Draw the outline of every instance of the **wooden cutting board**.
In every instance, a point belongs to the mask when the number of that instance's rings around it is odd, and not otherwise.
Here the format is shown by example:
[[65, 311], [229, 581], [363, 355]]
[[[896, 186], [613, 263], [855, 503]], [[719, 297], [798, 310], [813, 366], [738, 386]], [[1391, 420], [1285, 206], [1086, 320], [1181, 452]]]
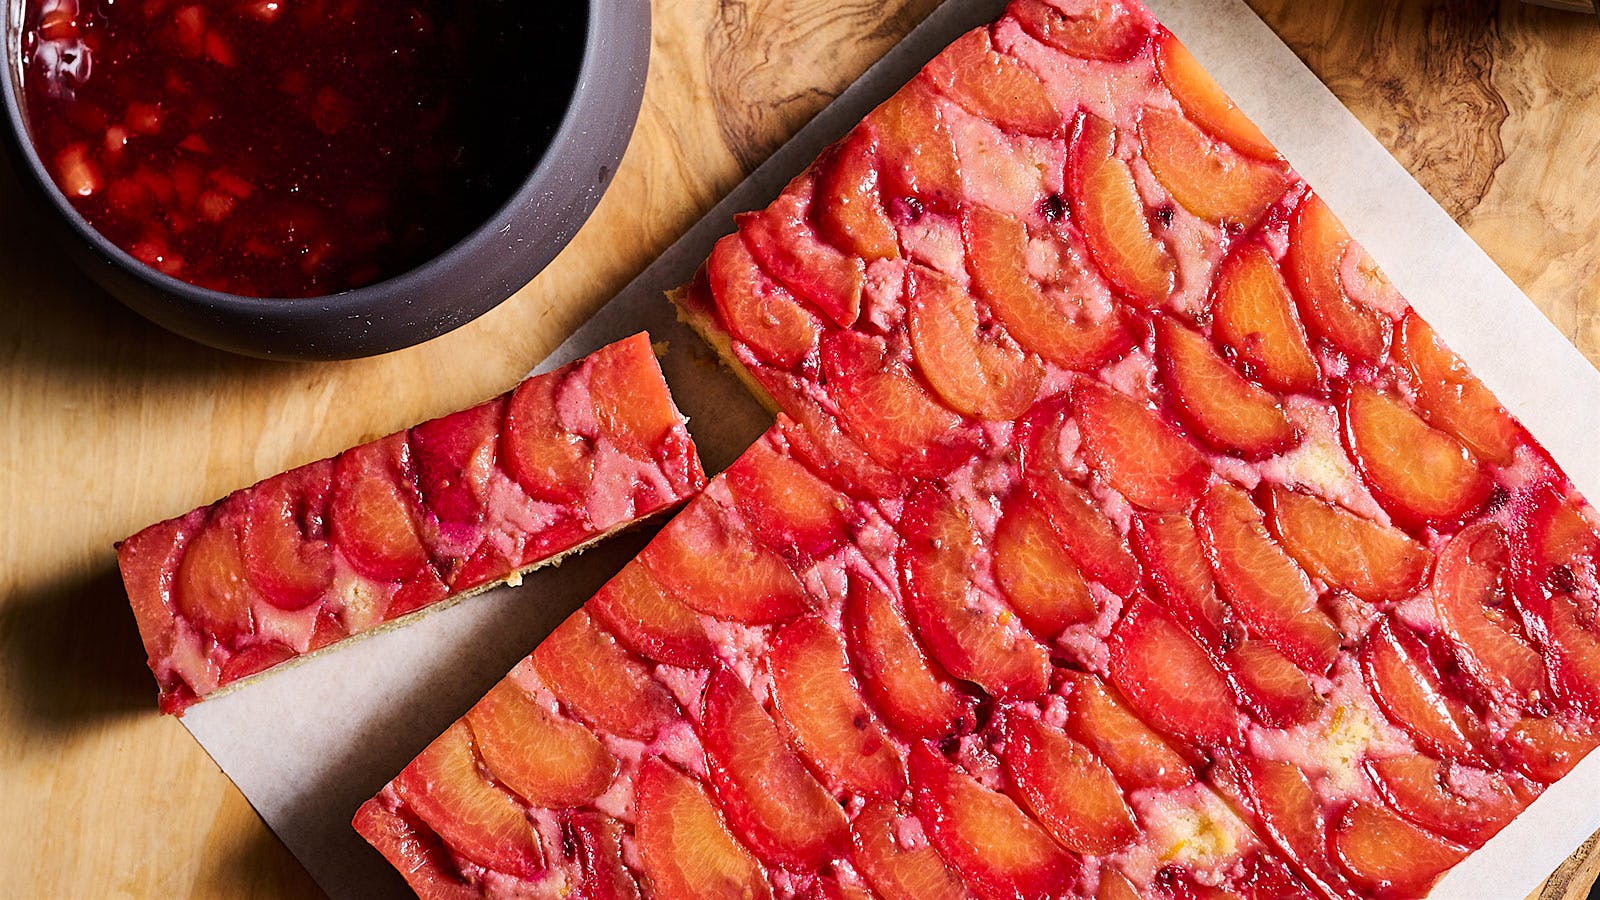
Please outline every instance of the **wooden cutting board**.
[[[0, 896], [300, 897], [317, 894], [314, 885], [178, 723], [153, 714], [154, 693], [114, 569], [111, 541], [272, 473], [505, 390], [934, 6], [932, 0], [657, 0], [652, 73], [638, 132], [611, 191], [587, 227], [547, 272], [494, 313], [432, 344], [375, 360], [317, 365], [271, 364], [229, 357], [173, 338], [115, 305], [72, 269], [19, 204], [15, 179], [0, 171], [0, 828]], [[1583, 17], [1506, 3], [1251, 0], [1253, 5], [1579, 347], [1600, 364], [1600, 178], [1600, 95], [1592, 91], [1600, 30]], [[1546, 886], [1545, 898], [1582, 898], [1600, 868], [1600, 852], [1580, 853]]]

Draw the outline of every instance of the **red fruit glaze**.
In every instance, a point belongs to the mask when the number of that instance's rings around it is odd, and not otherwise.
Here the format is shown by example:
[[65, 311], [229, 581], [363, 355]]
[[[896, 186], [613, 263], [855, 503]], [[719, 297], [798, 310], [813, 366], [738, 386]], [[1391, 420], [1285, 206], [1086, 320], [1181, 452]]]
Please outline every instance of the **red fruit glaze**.
[[[293, 4], [172, 2], [132, 4], [99, 0], [28, 0], [23, 39], [23, 93], [34, 146], [61, 190], [92, 226], [145, 265], [195, 285], [256, 297], [303, 297], [338, 293], [402, 273], [438, 254], [477, 227], [525, 179], [553, 132], [577, 72], [584, 17], [561, 12], [533, 17], [496, 5], [462, 8], [434, 0], [399, 3], [322, 0]], [[502, 105], [495, 97], [527, 97], [527, 103]], [[541, 50], [530, 57], [526, 43], [536, 40]]]

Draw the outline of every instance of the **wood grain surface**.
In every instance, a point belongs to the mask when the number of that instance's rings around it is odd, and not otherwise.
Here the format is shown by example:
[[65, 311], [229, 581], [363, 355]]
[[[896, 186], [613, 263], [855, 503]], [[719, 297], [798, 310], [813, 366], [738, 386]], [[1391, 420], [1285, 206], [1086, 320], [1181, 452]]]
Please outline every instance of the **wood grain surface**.
[[[544, 274], [489, 316], [425, 346], [377, 359], [337, 364], [273, 364], [230, 357], [175, 338], [120, 308], [77, 273], [43, 234], [38, 213], [22, 206], [14, 176], [0, 170], [0, 833], [0, 897], [301, 897], [317, 889], [178, 722], [155, 714], [154, 691], [114, 567], [112, 541], [270, 474], [505, 390], [936, 4], [931, 0], [658, 0], [650, 81], [638, 130], [614, 185], [591, 222]], [[1593, 362], [1600, 363], [1600, 157], [1600, 31], [1591, 20], [1519, 3], [1252, 0], [1254, 6]], [[1600, 854], [1590, 854], [1552, 880], [1547, 897], [1579, 898], [1593, 882]]]

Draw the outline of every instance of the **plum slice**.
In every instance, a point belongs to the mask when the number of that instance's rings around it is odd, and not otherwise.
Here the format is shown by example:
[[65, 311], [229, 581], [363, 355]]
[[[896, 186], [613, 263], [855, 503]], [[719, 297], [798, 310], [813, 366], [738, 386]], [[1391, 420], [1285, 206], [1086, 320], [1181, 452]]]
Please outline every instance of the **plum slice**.
[[1004, 130], [1030, 135], [1050, 136], [1062, 130], [1066, 122], [1039, 78], [1016, 59], [996, 52], [988, 29], [976, 29], [960, 37], [931, 61], [924, 71], [933, 85], [968, 111], [995, 124]]
[[592, 478], [593, 462], [591, 441], [565, 428], [560, 418], [558, 400], [565, 379], [547, 376], [528, 379], [514, 391], [508, 403], [500, 453], [505, 468], [531, 498], [556, 503], [570, 503], [583, 497]]
[[1048, 640], [1072, 625], [1092, 620], [1099, 614], [1098, 606], [1077, 564], [1062, 546], [1048, 518], [1030, 492], [1021, 489], [1006, 501], [994, 540], [994, 562], [996, 579], [1010, 604], [1031, 631]]
[[1311, 674], [1323, 674], [1333, 665], [1340, 646], [1340, 633], [1330, 616], [1322, 610], [1308, 577], [1269, 535], [1260, 512], [1240, 488], [1221, 482], [1209, 490], [1196, 512], [1196, 523], [1218, 582], [1231, 604], [1252, 632], [1269, 642]]
[[1110, 693], [1105, 685], [1096, 677], [1085, 673], [1074, 673], [1068, 676], [1069, 733], [1092, 750], [1115, 774], [1119, 783], [1130, 790], [1145, 788], [1176, 789], [1192, 783], [1197, 776], [1189, 763], [1125, 705]]
[[714, 247], [706, 265], [710, 290], [723, 324], [734, 337], [748, 346], [760, 359], [777, 366], [790, 369], [811, 354], [818, 341], [821, 325], [815, 316], [803, 307], [790, 291], [761, 269], [746, 243], [738, 233], [722, 238]]
[[956, 690], [944, 676], [934, 670], [890, 596], [868, 580], [852, 574], [843, 615], [850, 652], [864, 690], [875, 708], [897, 729], [915, 738], [937, 739], [955, 732], [971, 720], [972, 698]]
[[1400, 601], [1413, 593], [1425, 582], [1433, 554], [1399, 529], [1388, 527], [1299, 491], [1272, 484], [1266, 492], [1268, 519], [1272, 530], [1287, 551], [1313, 575], [1373, 603]]
[[1176, 428], [1161, 419], [1153, 409], [1105, 385], [1080, 376], [1073, 384], [1072, 406], [1081, 427], [1085, 450], [1092, 466], [1111, 486], [1137, 506], [1156, 511], [1175, 511], [1187, 508], [1202, 491], [1211, 472], [1205, 458]]
[[1394, 326], [1385, 314], [1367, 306], [1351, 296], [1344, 281], [1343, 271], [1346, 253], [1361, 251], [1318, 195], [1308, 193], [1295, 210], [1290, 226], [1288, 250], [1284, 259], [1284, 267], [1303, 316], [1310, 327], [1336, 349], [1358, 362], [1375, 363], [1381, 360], [1389, 347]]
[[668, 689], [655, 681], [642, 663], [632, 657], [614, 636], [596, 624], [587, 612], [580, 609], [554, 630], [529, 656], [534, 669], [557, 698], [586, 722], [617, 735], [647, 741], [680, 712]]
[[640, 890], [634, 875], [626, 864], [622, 842], [624, 827], [621, 822], [599, 813], [581, 812], [570, 817], [568, 827], [575, 838], [580, 869], [583, 877], [581, 895], [585, 900], [640, 900]]
[[1383, 807], [1364, 802], [1355, 802], [1349, 807], [1334, 827], [1329, 840], [1344, 870], [1356, 884], [1378, 898], [1397, 898], [1423, 895], [1439, 876], [1466, 856], [1465, 849], [1408, 822]]
[[1481, 458], [1500, 466], [1512, 464], [1521, 429], [1483, 384], [1439, 338], [1430, 325], [1414, 312], [1409, 310], [1402, 321], [1394, 353], [1416, 381], [1419, 406], [1430, 423], [1458, 439]]
[[1181, 112], [1151, 106], [1143, 111], [1139, 126], [1143, 154], [1156, 178], [1180, 205], [1203, 220], [1247, 230], [1253, 227], [1288, 189], [1291, 180], [1284, 166], [1260, 161], [1235, 150], [1231, 145], [1215, 140]]
[[1259, 129], [1222, 90], [1182, 43], [1170, 33], [1164, 33], [1156, 40], [1155, 57], [1160, 77], [1188, 116], [1212, 135], [1244, 154], [1266, 162], [1278, 162], [1282, 158]]
[[1045, 692], [1051, 666], [1047, 650], [1021, 628], [999, 599], [981, 590], [974, 580], [980, 561], [980, 546], [970, 518], [943, 492], [929, 485], [909, 498], [903, 520], [902, 562], [906, 604], [910, 617], [929, 652], [954, 676], [972, 681], [999, 697], [1038, 697]]
[[1459, 663], [1476, 682], [1495, 695], [1521, 705], [1533, 705], [1546, 690], [1546, 669], [1537, 651], [1527, 642], [1511, 591], [1510, 552], [1504, 532], [1492, 521], [1480, 521], [1457, 533], [1439, 554], [1432, 581], [1433, 604], [1443, 630], [1452, 640], [1452, 648]]
[[586, 604], [585, 610], [630, 649], [644, 657], [672, 665], [686, 667], [706, 667], [715, 657], [715, 649], [694, 611], [672, 598], [642, 563], [635, 561], [627, 565]]
[[1386, 511], [1404, 525], [1446, 529], [1457, 525], [1482, 507], [1495, 486], [1476, 459], [1457, 439], [1432, 427], [1396, 397], [1364, 384], [1351, 384], [1343, 400], [1344, 440], [1356, 466]]
[[255, 621], [254, 605], [259, 595], [246, 576], [235, 517], [225, 508], [213, 513], [187, 543], [173, 578], [173, 596], [177, 609], [184, 617], [222, 640], [234, 640], [253, 631]]
[[901, 815], [892, 803], [881, 800], [867, 801], [852, 823], [853, 860], [883, 900], [964, 900], [970, 896], [964, 885], [947, 867], [933, 848], [925, 843], [914, 847], [906, 846], [900, 839], [896, 821]]
[[408, 492], [403, 489], [398, 475], [408, 467], [409, 449], [403, 432], [347, 451], [337, 457], [330, 511], [330, 528], [335, 542], [354, 568], [379, 582], [408, 579], [429, 562], [429, 556], [419, 534]]
[[1023, 222], [982, 206], [970, 205], [963, 209], [962, 226], [974, 286], [1012, 337], [1026, 349], [1055, 364], [1072, 370], [1091, 371], [1125, 354], [1134, 342], [1132, 332], [1114, 307], [1096, 315], [1082, 299], [1070, 297], [1063, 292], [1047, 293], [1029, 272], [1027, 258], [1029, 235]]
[[1230, 350], [1243, 373], [1270, 388], [1282, 391], [1306, 392], [1317, 387], [1321, 373], [1279, 266], [1261, 241], [1244, 241], [1237, 245], [1223, 263], [1217, 275], [1211, 298], [1214, 338]]
[[1397, 811], [1414, 823], [1446, 838], [1473, 848], [1479, 847], [1521, 811], [1523, 806], [1503, 777], [1492, 772], [1467, 768], [1421, 755], [1408, 755], [1368, 761], [1366, 768], [1386, 801]]
[[545, 867], [543, 846], [529, 819], [510, 793], [486, 781], [480, 773], [470, 730], [465, 722], [457, 722], [426, 748], [393, 782], [397, 793], [425, 823], [450, 845], [453, 851], [482, 866], [517, 876], [532, 877]]
[[809, 301], [840, 327], [850, 328], [859, 316], [865, 272], [863, 260], [845, 254], [819, 239], [810, 224], [812, 181], [800, 179], [793, 183], [771, 204], [761, 211], [737, 216], [736, 221], [745, 243], [761, 268], [799, 297]]
[[931, 269], [913, 266], [907, 272], [906, 289], [909, 298], [908, 323], [915, 361], [924, 377], [945, 402], [956, 411], [975, 418], [1010, 421], [1032, 406], [1044, 374], [1042, 366], [1002, 330], [981, 327], [977, 302], [965, 289]]
[[1360, 652], [1361, 667], [1369, 687], [1380, 707], [1390, 719], [1406, 730], [1424, 747], [1447, 758], [1474, 759], [1479, 753], [1470, 737], [1464, 709], [1448, 698], [1437, 672], [1427, 658], [1425, 648], [1413, 637], [1384, 620], [1367, 635]]
[[334, 465], [325, 459], [270, 479], [251, 491], [240, 526], [242, 559], [250, 580], [273, 605], [291, 611], [305, 608], [321, 598], [332, 582], [334, 572], [333, 549], [326, 536], [326, 522]]
[[1110, 638], [1110, 679], [1142, 719], [1181, 739], [1207, 745], [1230, 745], [1239, 741], [1241, 729], [1230, 688], [1203, 648], [1160, 608], [1146, 599], [1133, 602]]
[[848, 831], [844, 813], [806, 768], [752, 694], [728, 670], [719, 668], [712, 674], [705, 691], [700, 734], [710, 761], [711, 779], [719, 799], [733, 826], [766, 863], [806, 871], [817, 868], [847, 845]]
[[807, 557], [824, 557], [846, 541], [851, 520], [846, 499], [793, 458], [779, 452], [763, 441], [754, 445], [727, 471], [726, 482], [735, 499], [743, 520], [772, 545], [793, 550]]
[[1045, 0], [1013, 0], [1007, 12], [1031, 35], [1047, 45], [1070, 55], [1096, 61], [1125, 62], [1136, 56], [1149, 40], [1149, 32], [1127, 8], [1120, 3], [1074, 5], [1071, 12]]
[[[697, 497], [657, 535], [640, 557], [641, 562], [676, 601], [712, 617], [754, 625], [782, 621], [797, 616], [808, 607], [801, 582], [779, 554], [757, 542], [752, 535], [736, 525], [708, 494]], [[726, 577], [736, 571], [739, 578]]]
[[1058, 540], [1086, 576], [1101, 583], [1118, 595], [1129, 596], [1139, 587], [1142, 577], [1139, 566], [1124, 538], [1083, 488], [1073, 481], [1061, 452], [1063, 428], [1068, 421], [1066, 404], [1057, 401], [1041, 405], [1018, 429], [1018, 442], [1022, 448], [1022, 467], [1025, 479], [1023, 490], [1030, 491], [1054, 528]]
[[926, 746], [918, 744], [911, 752], [910, 771], [916, 810], [940, 856], [962, 875], [968, 886], [984, 900], [1010, 900], [1017, 897], [1068, 897], [1068, 888], [1081, 864], [1060, 847], [1045, 831], [1006, 795], [990, 790]]
[[1028, 715], [1008, 714], [1001, 721], [1002, 744], [1000, 753], [1003, 765], [1027, 809], [1064, 847], [1084, 855], [1105, 855], [1130, 845], [1139, 835], [1139, 828], [1110, 769], [1082, 744]]
[[635, 829], [642, 873], [652, 896], [677, 900], [769, 900], [773, 894], [764, 871], [749, 851], [732, 836], [718, 810], [701, 786], [656, 757], [643, 761], [637, 780], [637, 816]]
[[866, 117], [864, 126], [876, 139], [880, 150], [881, 170], [889, 190], [902, 192], [936, 208], [953, 206], [961, 194], [961, 178], [954, 140], [950, 128], [939, 108], [939, 97], [926, 77], [918, 76]]
[[1134, 303], [1151, 309], [1163, 303], [1174, 289], [1176, 264], [1171, 248], [1152, 229], [1150, 218], [1129, 164], [1116, 155], [1117, 133], [1113, 124], [1087, 112], [1080, 119], [1070, 153], [1068, 175], [1073, 215], [1083, 232], [1093, 258], [1108, 280]]
[[836, 791], [847, 791], [864, 796], [897, 797], [904, 787], [903, 765], [884, 727], [866, 707], [851, 675], [842, 640], [821, 618], [806, 617], [784, 626], [772, 640], [768, 658], [776, 710], [802, 750]]
[[885, 466], [927, 476], [943, 475], [965, 458], [959, 432], [964, 420], [933, 397], [905, 364], [894, 357], [882, 339], [853, 332], [835, 332], [823, 342], [823, 367], [829, 396], [837, 403], [841, 424], [872, 456]]
[[819, 234], [840, 249], [869, 263], [881, 259], [894, 259], [900, 256], [897, 234], [885, 208], [881, 194], [876, 141], [866, 129], [858, 129], [834, 150], [819, 170], [813, 207]]
[[510, 679], [500, 682], [464, 717], [487, 769], [497, 780], [533, 806], [558, 808], [577, 807], [598, 797], [610, 784], [617, 771], [618, 763], [593, 734], [581, 725], [551, 713]]
[[1170, 391], [1178, 415], [1208, 443], [1220, 451], [1236, 453], [1247, 459], [1257, 459], [1279, 453], [1299, 442], [1299, 430], [1289, 421], [1277, 397], [1239, 375], [1215, 350], [1207, 338], [1164, 315], [1156, 320], [1156, 359], [1162, 382]]

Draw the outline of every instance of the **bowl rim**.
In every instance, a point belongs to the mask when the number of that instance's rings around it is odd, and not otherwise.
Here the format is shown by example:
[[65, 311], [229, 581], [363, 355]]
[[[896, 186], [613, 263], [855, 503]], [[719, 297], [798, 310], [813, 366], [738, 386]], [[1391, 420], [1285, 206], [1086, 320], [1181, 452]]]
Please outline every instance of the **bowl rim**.
[[[480, 253], [494, 250], [497, 235], [504, 231], [520, 209], [562, 180], [569, 150], [582, 146], [581, 102], [593, 81], [604, 77], [607, 61], [600, 58], [607, 10], [637, 0], [586, 0], [585, 44], [558, 125], [521, 182], [479, 225], [438, 253], [411, 269], [362, 287], [336, 293], [295, 297], [255, 297], [208, 289], [158, 271], [135, 258], [97, 230], [65, 196], [43, 162], [27, 126], [23, 106], [21, 45], [25, 7], [30, 0], [0, 0], [7, 8], [0, 32], [4, 60], [0, 67], [0, 102], [5, 108], [5, 125], [28, 173], [59, 218], [100, 257], [114, 266], [118, 271], [194, 307], [226, 315], [278, 321], [296, 319], [295, 307], [315, 307], [319, 313], [368, 317], [390, 308], [395, 301], [432, 287], [470, 263]], [[463, 309], [465, 316], [443, 331], [419, 337], [418, 344], [479, 316], [509, 297]]]

